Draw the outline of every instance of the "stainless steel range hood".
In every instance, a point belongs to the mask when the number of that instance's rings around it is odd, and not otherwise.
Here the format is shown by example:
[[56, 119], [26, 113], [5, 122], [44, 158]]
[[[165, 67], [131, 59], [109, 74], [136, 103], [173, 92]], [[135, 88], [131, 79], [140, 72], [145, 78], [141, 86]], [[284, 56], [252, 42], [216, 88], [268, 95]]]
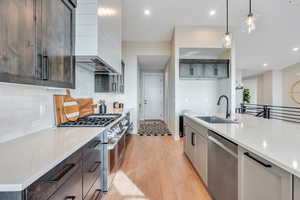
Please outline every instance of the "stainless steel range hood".
[[85, 65], [85, 67], [90, 69], [91, 70], [97, 72], [99, 75], [99, 73], [108, 74], [112, 74], [117, 73], [113, 68], [103, 61], [100, 57], [96, 56], [76, 56], [76, 63], [78, 64]]

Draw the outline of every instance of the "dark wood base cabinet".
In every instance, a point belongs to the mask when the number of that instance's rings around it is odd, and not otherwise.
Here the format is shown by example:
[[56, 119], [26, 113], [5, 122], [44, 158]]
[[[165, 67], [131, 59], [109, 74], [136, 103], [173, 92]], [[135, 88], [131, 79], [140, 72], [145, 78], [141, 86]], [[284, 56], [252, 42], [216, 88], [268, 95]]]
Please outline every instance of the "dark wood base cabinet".
[[81, 169], [79, 169], [75, 171], [71, 178], [58, 189], [58, 191], [56, 191], [54, 195], [51, 196], [49, 200], [77, 200], [82, 199], [82, 184]]
[[100, 162], [101, 158], [102, 143], [100, 136], [93, 139], [83, 147], [63, 161], [28, 187], [28, 188], [21, 192], [0, 192], [0, 200], [100, 200], [102, 196], [101, 186], [101, 167], [102, 163]]

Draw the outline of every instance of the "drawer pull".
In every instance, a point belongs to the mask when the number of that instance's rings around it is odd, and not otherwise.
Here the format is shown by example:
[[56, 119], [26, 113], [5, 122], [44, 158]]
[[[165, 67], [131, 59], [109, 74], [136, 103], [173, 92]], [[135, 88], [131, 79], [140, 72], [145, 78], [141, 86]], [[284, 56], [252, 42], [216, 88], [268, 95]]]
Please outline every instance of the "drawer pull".
[[102, 163], [100, 161], [96, 161], [94, 164], [94, 165], [88, 172], [92, 173], [95, 172], [100, 165]]
[[92, 149], [96, 148], [101, 142], [101, 140], [97, 140], [93, 142], [90, 147]]
[[98, 188], [95, 192], [97, 193], [95, 200], [98, 200], [100, 197], [102, 191], [99, 189]]
[[251, 159], [255, 161], [266, 168], [272, 168], [272, 165], [268, 164], [266, 164], [263, 162], [259, 160], [251, 155], [249, 155], [251, 154], [247, 152], [243, 154], [245, 155]]
[[100, 198], [100, 196], [102, 192], [100, 189], [96, 189], [93, 193], [93, 194], [89, 200], [99, 200]]
[[68, 196], [63, 199], [65, 200], [75, 200], [76, 198], [76, 196]]
[[60, 181], [70, 170], [75, 167], [75, 164], [68, 164], [66, 165], [65, 165], [61, 172], [60, 172], [56, 175], [55, 175], [53, 179], [49, 180], [48, 182], [52, 183], [56, 183]]

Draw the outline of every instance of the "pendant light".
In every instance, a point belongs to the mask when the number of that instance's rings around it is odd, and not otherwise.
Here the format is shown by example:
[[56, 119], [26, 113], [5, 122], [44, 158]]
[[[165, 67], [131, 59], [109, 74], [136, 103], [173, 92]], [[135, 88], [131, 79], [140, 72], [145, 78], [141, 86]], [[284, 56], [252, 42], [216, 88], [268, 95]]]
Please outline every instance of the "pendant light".
[[250, 34], [254, 31], [256, 27], [255, 24], [255, 18], [252, 12], [252, 0], [249, 0], [249, 13], [247, 17], [245, 22], [247, 27], [247, 32]]
[[232, 39], [231, 35], [229, 31], [229, 4], [228, 0], [226, 0], [226, 32], [224, 36], [223, 43], [224, 48], [229, 48], [231, 47]]

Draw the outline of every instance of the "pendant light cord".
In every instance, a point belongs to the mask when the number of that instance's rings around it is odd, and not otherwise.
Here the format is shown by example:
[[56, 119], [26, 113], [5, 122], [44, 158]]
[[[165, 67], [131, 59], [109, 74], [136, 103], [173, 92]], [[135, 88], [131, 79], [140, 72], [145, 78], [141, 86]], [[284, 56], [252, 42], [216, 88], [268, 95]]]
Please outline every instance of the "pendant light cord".
[[249, 15], [253, 14], [252, 13], [252, 0], [249, 0]]

